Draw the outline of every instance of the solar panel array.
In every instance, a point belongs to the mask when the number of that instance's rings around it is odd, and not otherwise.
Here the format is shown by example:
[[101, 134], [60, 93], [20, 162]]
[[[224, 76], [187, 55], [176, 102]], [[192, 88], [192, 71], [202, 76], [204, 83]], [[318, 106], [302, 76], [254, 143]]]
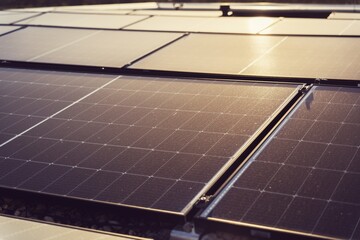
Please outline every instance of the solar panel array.
[[[27, 71], [20, 75], [18, 70], [4, 70], [2, 80], [5, 85], [3, 97], [5, 102], [13, 101], [3, 107], [4, 129], [0, 132], [6, 138], [13, 137], [0, 147], [1, 163], [0, 186], [113, 203], [130, 205], [177, 212], [185, 212], [191, 205], [224, 168], [234, 160], [236, 153], [241, 150], [252, 136], [297, 89], [294, 85], [275, 86], [271, 85], [230, 83], [219, 83], [131, 77], [122, 77], [118, 79], [111, 77], [74, 76], [70, 74], [52, 73], [42, 73]], [[15, 122], [11, 127], [5, 122]], [[33, 119], [32, 125], [26, 123]], [[24, 102], [29, 103], [21, 108]]]
[[212, 219], [225, 219], [238, 224], [248, 223], [297, 231], [341, 239], [358, 239], [360, 235], [360, 194], [359, 190], [360, 176], [360, 89], [356, 88], [324, 87], [315, 87], [293, 113], [255, 155], [220, 196], [221, 200], [216, 202], [210, 208], [208, 217]]
[[0, 216], [0, 233], [2, 240], [19, 240], [23, 239], [34, 240], [67, 240], [65, 239], [82, 240], [86, 239], [89, 240], [120, 240], [141, 239], [134, 237], [121, 235], [111, 234], [103, 232], [98, 232], [55, 225], [51, 225], [43, 223], [8, 217], [4, 216]]
[[[353, 86], [360, 82], [360, 44], [358, 38], [360, 26], [355, 13], [333, 13], [326, 19], [220, 17], [219, 4], [208, 4], [205, 11], [203, 4], [141, 3], [14, 10], [0, 12], [0, 58], [2, 66], [23, 64], [28, 67], [38, 66], [46, 70], [32, 70], [0, 68], [0, 188], [15, 191], [25, 191], [33, 194], [59, 196], [128, 208], [167, 213], [173, 216], [187, 216], [192, 208], [202, 206], [197, 203], [201, 196], [215, 192], [214, 200], [200, 209], [201, 221], [214, 223], [225, 222], [234, 226], [308, 235], [352, 239], [360, 239], [360, 195], [357, 187], [360, 183], [360, 93], [358, 88], [313, 86], [300, 103], [291, 104], [300, 97], [301, 79], [294, 84], [239, 82], [215, 78], [214, 73], [243, 77], [248, 75], [262, 77], [302, 78], [328, 80], [353, 80]], [[107, 71], [148, 75], [148, 70], [165, 71], [174, 76], [181, 74], [205, 73], [208, 79], [106, 75], [48, 71], [49, 64], [61, 64], [61, 69], [87, 69]], [[265, 142], [253, 156], [244, 156], [260, 139]], [[264, 134], [281, 117], [278, 129], [269, 137]], [[245, 157], [250, 158], [238, 172], [229, 172]], [[259, 9], [259, 5], [237, 4], [234, 8]], [[274, 5], [270, 8], [299, 10], [294, 6]], [[283, 115], [289, 107], [295, 107], [289, 115]], [[6, 225], [0, 216], [0, 231]], [[223, 187], [221, 180], [230, 181]]]

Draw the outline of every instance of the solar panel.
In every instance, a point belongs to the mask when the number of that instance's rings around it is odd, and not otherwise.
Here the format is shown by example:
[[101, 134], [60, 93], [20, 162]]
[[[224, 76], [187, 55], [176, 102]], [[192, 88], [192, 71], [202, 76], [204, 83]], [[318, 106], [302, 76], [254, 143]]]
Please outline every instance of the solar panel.
[[69, 64], [112, 67], [121, 67], [131, 62], [172, 41], [181, 36], [180, 34], [172, 33], [131, 32], [109, 31], [101, 31], [77, 42], [50, 53], [33, 59], [32, 62], [43, 62]]
[[160, 210], [178, 214], [185, 214], [198, 199], [246, 147], [249, 142], [277, 112], [285, 102], [297, 93], [297, 85], [273, 85], [249, 83], [234, 83], [171, 79], [164, 79], [133, 77], [121, 77], [105, 83], [90, 94], [53, 115], [41, 124], [27, 130], [0, 148], [1, 164], [0, 185], [4, 188], [16, 188], [16, 189], [126, 206], [147, 208], [156, 211]]
[[357, 239], [360, 229], [360, 195], [358, 189], [360, 182], [360, 88], [320, 87], [313, 88], [288, 118], [287, 117], [279, 128], [254, 155], [213, 203], [205, 212], [204, 216], [215, 221], [228, 221], [241, 226], [249, 223], [258, 226], [265, 226], [340, 239]]
[[57, 7], [58, 10], [68, 10], [73, 9], [84, 10], [82, 9], [91, 10], [101, 11], [112, 10], [125, 10], [146, 9], [157, 9], [159, 5], [155, 2], [136, 2], [134, 3], [130, 3], [110, 4], [103, 4], [89, 5], [85, 5], [65, 6]]
[[218, 17], [222, 15], [222, 12], [217, 10], [209, 11], [204, 10], [200, 11], [192, 10], [136, 10], [132, 12], [129, 14], [134, 15], [143, 15], [162, 16], [174, 16], [193, 17]]
[[[356, 80], [360, 79], [360, 61], [358, 53], [360, 50], [360, 42], [355, 38], [301, 37], [245, 36], [233, 36], [198, 34], [191, 34], [191, 35], [176, 42], [164, 48], [134, 64], [129, 68], [141, 69], [189, 72], [221, 73], [228, 74], [238, 74], [262, 76], [299, 77], [333, 79], [341, 79]], [[344, 61], [339, 61], [339, 59], [344, 59]], [[206, 41], [207, 44], [202, 44]]]
[[254, 61], [279, 44], [286, 38], [282, 37], [256, 36], [212, 35], [214, 34], [192, 34], [168, 46], [140, 61], [131, 66], [131, 68], [158, 70], [164, 70], [188, 72], [224, 73], [229, 74], [236, 74], [243, 69], [248, 67]]
[[224, 17], [226, 18], [209, 18], [207, 22], [199, 26], [198, 32], [202, 32], [225, 33], [249, 33], [253, 34], [257, 33], [273, 24], [279, 20], [278, 18], [254, 17], [238, 17], [230, 18]]
[[21, 20], [31, 17], [35, 16], [38, 14], [36, 13], [15, 12], [5, 11], [0, 11], [0, 24], [9, 24], [14, 23]]
[[11, 26], [0, 26], [0, 35], [13, 31], [19, 29], [19, 27]]
[[31, 221], [23, 219], [17, 219], [12, 217], [0, 216], [0, 233], [2, 240], [19, 240], [23, 239], [34, 240], [64, 240], [68, 239], [79, 240], [85, 239], [92, 240], [112, 240], [141, 239], [135, 237], [122, 235], [118, 234], [112, 234], [103, 232], [87, 230], [79, 228], [69, 227], [58, 225], [49, 224], [40, 222]]
[[330, 14], [328, 18], [331, 19], [360, 19], [360, 13], [352, 12], [334, 12]]
[[100, 86], [115, 77], [102, 76], [100, 75], [72, 74], [61, 74], [54, 72], [45, 72], [9, 69], [0, 69], [0, 95], [1, 99], [0, 112], [0, 145], [4, 144], [8, 140], [37, 124], [38, 124], [54, 114], [72, 104], [77, 100], [93, 91]]
[[52, 26], [72, 27], [89, 28], [114, 29], [119, 29], [128, 25], [144, 19], [147, 17], [145, 16], [140, 16], [118, 15], [94, 14], [86, 14], [64, 13], [47, 13], [36, 17], [19, 22], [17, 24], [25, 25]]
[[53, 63], [114, 67], [121, 67], [142, 56], [181, 36], [180, 34], [170, 33], [125, 32], [119, 31], [103, 31], [66, 29], [44, 28], [31, 27], [5, 36], [0, 39], [0, 59]]
[[30, 27], [7, 35], [0, 38], [0, 59], [13, 60], [23, 61], [27, 61], [31, 59], [48, 53], [67, 45], [77, 41], [90, 35], [96, 33], [96, 31], [84, 30], [65, 29], [53, 28], [44, 28]]
[[347, 29], [351, 25], [352, 21], [346, 20], [340, 20], [318, 19], [309, 19], [289, 18], [285, 18], [268, 28], [261, 32], [261, 34], [276, 34], [291, 35], [295, 34], [300, 35], [339, 35]]
[[81, 9], [65, 8], [60, 8], [52, 11], [52, 12], [65, 13], [77, 13], [96, 14], [104, 14], [119, 15], [123, 15], [128, 14], [132, 12], [132, 10], [121, 10], [113, 9], [115, 10], [108, 9], [110, 10], [92, 9], [85, 9], [79, 8]]
[[344, 38], [304, 37], [289, 37], [275, 48], [259, 59], [246, 69], [242, 71], [242, 74], [251, 75], [284, 76], [333, 79], [349, 79], [360, 80], [360, 55], [357, 53], [360, 52], [360, 43], [357, 38]]
[[198, 26], [203, 23], [207, 21], [207, 18], [199, 17], [184, 17], [164, 16], [155, 16], [133, 25], [126, 28], [132, 30], [139, 30], [162, 31], [173, 31], [190, 32], [194, 32], [198, 30]]
[[[128, 27], [127, 29], [140, 30], [180, 31], [189, 32], [202, 32], [225, 33], [256, 33], [267, 27], [272, 24], [278, 20], [277, 18], [263, 18], [259, 17], [249, 18], [244, 17], [242, 18], [225, 18], [203, 17], [175, 17], [155, 16], [144, 21], [140, 22]], [[172, 11], [176, 14], [177, 11]]]
[[360, 22], [358, 21], [352, 21], [351, 25], [345, 30], [340, 34], [343, 35], [347, 35], [356, 36], [360, 35]]

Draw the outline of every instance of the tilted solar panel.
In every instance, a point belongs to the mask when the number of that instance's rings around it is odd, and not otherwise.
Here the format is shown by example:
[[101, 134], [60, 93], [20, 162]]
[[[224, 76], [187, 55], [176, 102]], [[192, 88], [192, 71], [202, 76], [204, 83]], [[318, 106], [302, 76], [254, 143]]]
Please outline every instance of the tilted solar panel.
[[257, 61], [252, 66], [241, 72], [244, 74], [274, 76], [287, 76], [331, 79], [343, 79], [360, 80], [360, 74], [360, 43], [357, 38], [342, 38], [338, 37], [334, 38], [316, 37], [288, 37], [284, 42], [273, 49]]
[[76, 27], [83, 28], [90, 28], [113, 29], [119, 29], [128, 25], [147, 18], [147, 16], [140, 16], [118, 15], [96, 14], [87, 13], [89, 14], [63, 13], [47, 13], [33, 18], [18, 22], [17, 24], [25, 25], [46, 26]]
[[[186, 213], [198, 199], [238, 156], [269, 120], [273, 118], [286, 102], [297, 94], [297, 85], [277, 85], [246, 83], [235, 83], [188, 80], [133, 77], [120, 77], [116, 79], [104, 79], [96, 89], [86, 96], [82, 96], [35, 127], [30, 128], [0, 147], [0, 187], [36, 192], [109, 203], [181, 214]], [[52, 75], [40, 75], [32, 81], [56, 81]], [[71, 91], [71, 85], [64, 83], [63, 87], [68, 87]]]
[[356, 88], [324, 87], [314, 87], [303, 101], [284, 122], [274, 134], [249, 161], [207, 210], [202, 216], [215, 221], [228, 221], [236, 225], [244, 226], [249, 223], [258, 226], [277, 228], [340, 239], [358, 239], [360, 232], [360, 193], [358, 187], [360, 183], [360, 89]]
[[138, 69], [159, 70], [189, 72], [233, 74], [251, 75], [258, 76], [291, 77], [334, 79], [360, 80], [360, 42], [356, 37], [352, 38], [328, 37], [293, 37], [271, 36], [246, 36], [195, 34], [191, 34], [141, 60], [132, 65], [131, 68]]
[[265, 30], [260, 32], [262, 34], [272, 34], [295, 35], [340, 35], [352, 24], [352, 20], [340, 20], [318, 19], [312, 19], [290, 18], [285, 18], [270, 27]]
[[98, 31], [86, 30], [63, 29], [53, 28], [46, 28], [28, 27], [30, 28], [23, 29], [7, 35], [0, 38], [0, 59], [7, 60], [28, 61], [32, 59], [49, 53], [55, 50], [89, 36], [97, 32]]
[[164, 16], [155, 16], [138, 23], [128, 27], [125, 29], [136, 30], [161, 31], [168, 31], [197, 32], [198, 26], [207, 21], [207, 18], [201, 17], [184, 17]]
[[197, 11], [195, 10], [167, 10], [163, 9], [151, 10], [144, 10], [138, 9], [140, 10], [135, 10], [130, 13], [130, 15], [139, 15], [158, 16], [173, 16], [192, 17], [220, 17], [222, 14], [222, 12], [217, 10], [210, 11], [204, 10]]
[[186, 72], [224, 73], [227, 74], [236, 74], [243, 69], [248, 67], [254, 61], [279, 44], [286, 38], [282, 37], [256, 36], [212, 35], [208, 34], [191, 34], [153, 54], [131, 66], [130, 68], [156, 70], [164, 70]]
[[29, 27], [24, 29], [0, 38], [0, 59], [5, 60], [12, 60], [34, 62], [81, 65], [103, 67], [121, 67], [180, 37], [182, 34], [170, 33], [132, 32], [124, 31], [110, 31], [50, 28]]
[[[253, 18], [249, 17], [230, 18], [210, 17], [195, 17], [197, 16], [189, 17], [159, 16], [154, 15], [156, 16], [134, 24], [125, 29], [137, 30], [160, 31], [176, 31], [189, 32], [234, 33], [257, 33], [279, 20], [278, 18], [271, 18], [257, 17]], [[157, 11], [162, 13], [163, 11]], [[179, 11], [175, 11], [175, 13]]]

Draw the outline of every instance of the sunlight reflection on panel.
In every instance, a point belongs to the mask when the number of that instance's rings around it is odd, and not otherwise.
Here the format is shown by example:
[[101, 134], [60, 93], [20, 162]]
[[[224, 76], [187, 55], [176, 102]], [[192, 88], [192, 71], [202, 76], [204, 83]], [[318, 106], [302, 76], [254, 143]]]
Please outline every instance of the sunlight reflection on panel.
[[200, 32], [213, 32], [234, 33], [257, 33], [266, 28], [277, 21], [278, 21], [278, 18], [254, 17], [240, 17], [238, 18], [217, 18], [209, 19], [203, 24], [198, 26], [197, 29]]

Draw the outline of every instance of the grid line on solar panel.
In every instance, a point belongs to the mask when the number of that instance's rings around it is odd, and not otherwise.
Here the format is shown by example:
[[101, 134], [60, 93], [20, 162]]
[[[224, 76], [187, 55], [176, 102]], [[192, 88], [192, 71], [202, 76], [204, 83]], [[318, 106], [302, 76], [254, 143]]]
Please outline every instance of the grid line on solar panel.
[[28, 61], [33, 61], [37, 59], [41, 58], [45, 56], [53, 53], [70, 46], [92, 37], [93, 36], [99, 33], [101, 31], [94, 31], [94, 32], [87, 35], [79, 38], [73, 41], [67, 43], [58, 47], [54, 48], [39, 55], [37, 55], [29, 59], [26, 60]]
[[[45, 122], [53, 116], [71, 106], [84, 97], [90, 94], [103, 84], [109, 81], [109, 77], [102, 77], [98, 75], [91, 76], [82, 74], [61, 74], [54, 72], [46, 72], [19, 70], [2, 69], [0, 72], [0, 83], [1, 87], [0, 94], [2, 105], [0, 109], [1, 116], [0, 121], [1, 124], [0, 131], [2, 137], [1, 146], [36, 126]], [[84, 86], [85, 83], [89, 86]]]
[[[124, 77], [109, 83], [86, 97], [53, 116], [42, 124], [28, 131], [2, 148], [0, 154], [4, 159], [0, 164], [5, 169], [16, 169], [0, 179], [0, 185], [66, 196], [145, 208], [149, 208], [179, 213], [189, 208], [210, 182], [234, 160], [234, 154], [241, 150], [258, 130], [289, 97], [296, 93], [296, 85], [270, 85], [266, 84], [213, 82], [189, 80]], [[41, 183], [44, 178], [49, 178], [48, 184]], [[21, 178], [15, 176], [21, 173]]]
[[[359, 108], [360, 100], [359, 89], [355, 88], [325, 87], [315, 87], [295, 109], [282, 125], [251, 159], [226, 188], [219, 198], [206, 210], [202, 216], [208, 216], [212, 219], [227, 219], [235, 223], [249, 223], [287, 229], [331, 237], [342, 238], [351, 238], [357, 229], [357, 224], [360, 219], [360, 196], [355, 186], [360, 183], [360, 120]], [[242, 201], [243, 205], [236, 207], [231, 205], [235, 201]]]

